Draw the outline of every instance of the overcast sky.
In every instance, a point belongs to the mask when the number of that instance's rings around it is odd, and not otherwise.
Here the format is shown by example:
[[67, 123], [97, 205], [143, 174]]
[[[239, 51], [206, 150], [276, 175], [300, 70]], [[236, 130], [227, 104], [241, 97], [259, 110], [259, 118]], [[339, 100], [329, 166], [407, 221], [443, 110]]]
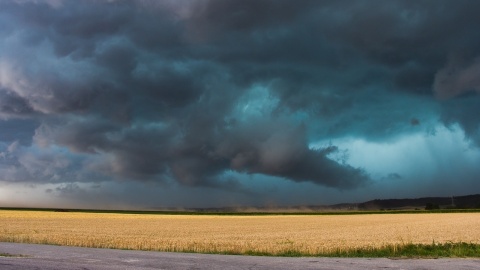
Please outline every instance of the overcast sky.
[[382, 1], [181, 0], [124, 0], [2, 0], [0, 4], [0, 206], [26, 206], [120, 208], [248, 206], [275, 206], [355, 202], [379, 198], [405, 198], [475, 194], [480, 190], [480, 1]]

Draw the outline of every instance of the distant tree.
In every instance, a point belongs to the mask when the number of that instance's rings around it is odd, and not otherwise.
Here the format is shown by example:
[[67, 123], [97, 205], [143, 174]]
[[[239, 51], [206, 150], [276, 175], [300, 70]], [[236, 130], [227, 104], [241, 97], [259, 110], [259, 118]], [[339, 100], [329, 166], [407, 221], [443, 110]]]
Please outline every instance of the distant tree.
[[431, 210], [440, 209], [440, 206], [437, 204], [431, 203], [427, 203], [425, 207], [425, 210]]

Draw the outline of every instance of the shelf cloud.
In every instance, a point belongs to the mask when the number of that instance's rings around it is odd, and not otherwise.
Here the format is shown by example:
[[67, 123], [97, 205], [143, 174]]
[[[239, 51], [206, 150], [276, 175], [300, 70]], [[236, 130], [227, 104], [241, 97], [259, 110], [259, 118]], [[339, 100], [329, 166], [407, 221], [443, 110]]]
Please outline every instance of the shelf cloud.
[[[378, 176], [367, 166], [349, 161], [348, 154], [355, 155], [345, 141], [364, 141], [374, 144], [395, 144], [421, 134], [430, 138], [445, 128], [456, 134], [462, 134], [470, 150], [477, 154], [480, 140], [480, 66], [479, 3], [472, 1], [281, 1], [195, 0], [183, 1], [17, 0], [0, 2], [0, 181], [7, 185], [50, 185], [47, 195], [82, 190], [81, 195], [90, 192], [87, 185], [117, 186], [119, 194], [120, 186], [153, 185], [160, 190], [173, 186], [181, 192], [240, 194], [249, 197], [232, 203], [255, 204], [277, 180], [280, 186], [315, 187], [321, 192], [379, 195], [378, 185], [385, 182], [408, 183], [420, 175], [428, 180], [437, 177], [436, 171], [419, 168], [394, 168]], [[365, 159], [383, 162], [376, 152], [363, 148]], [[465, 166], [451, 158], [452, 170]], [[296, 201], [278, 196], [279, 203], [296, 203]], [[436, 141], [432, 148], [441, 148], [443, 143]], [[474, 176], [479, 170], [466, 166]], [[473, 153], [467, 160], [477, 160]]]

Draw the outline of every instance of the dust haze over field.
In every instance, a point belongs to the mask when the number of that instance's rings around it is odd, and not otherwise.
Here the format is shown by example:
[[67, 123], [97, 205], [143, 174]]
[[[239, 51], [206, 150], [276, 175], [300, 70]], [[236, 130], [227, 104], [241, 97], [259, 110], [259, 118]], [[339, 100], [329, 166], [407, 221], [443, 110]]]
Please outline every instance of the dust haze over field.
[[479, 1], [203, 1], [120, 1], [17, 0], [0, 2], [0, 201], [1, 205], [88, 207], [106, 208], [179, 206], [190, 207], [324, 204], [382, 198], [460, 195], [478, 193], [480, 169], [480, 34]]

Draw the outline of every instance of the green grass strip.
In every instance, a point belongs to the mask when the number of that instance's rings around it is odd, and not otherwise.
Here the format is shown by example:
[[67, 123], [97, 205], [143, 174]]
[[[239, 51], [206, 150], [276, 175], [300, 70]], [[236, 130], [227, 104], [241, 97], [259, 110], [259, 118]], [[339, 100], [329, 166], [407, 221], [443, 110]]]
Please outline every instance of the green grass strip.
[[256, 252], [252, 251], [237, 255], [270, 256], [295, 257], [334, 257], [357, 258], [447, 258], [480, 258], [480, 244], [460, 242], [459, 243], [427, 244], [412, 244], [390, 245], [380, 248], [359, 248], [347, 250], [338, 250], [331, 252], [312, 254], [306, 254], [293, 250], [286, 251], [282, 253], [273, 254], [266, 252]]
[[451, 257], [480, 257], [480, 244], [459, 242], [461, 243], [423, 244], [414, 244], [390, 245], [382, 248], [372, 249], [356, 249], [348, 251], [339, 251], [329, 254], [324, 254], [324, 256], [333, 257], [388, 257], [395, 258], [393, 257], [402, 258], [428, 258]]
[[[434, 243], [430, 244], [405, 244], [389, 245], [379, 248], [371, 248], [341, 249], [331, 252], [319, 253], [315, 254], [303, 253], [297, 250], [287, 250], [281, 253], [261, 252], [257, 251], [235, 252], [224, 251], [218, 252], [200, 252], [207, 254], [239, 255], [256, 256], [298, 257], [325, 257], [348, 258], [410, 258], [414, 259], [449, 258], [480, 258], [480, 244], [460, 242], [456, 243], [451, 243], [444, 243], [438, 244]], [[192, 250], [183, 250], [180, 252], [194, 253], [198, 253]]]

